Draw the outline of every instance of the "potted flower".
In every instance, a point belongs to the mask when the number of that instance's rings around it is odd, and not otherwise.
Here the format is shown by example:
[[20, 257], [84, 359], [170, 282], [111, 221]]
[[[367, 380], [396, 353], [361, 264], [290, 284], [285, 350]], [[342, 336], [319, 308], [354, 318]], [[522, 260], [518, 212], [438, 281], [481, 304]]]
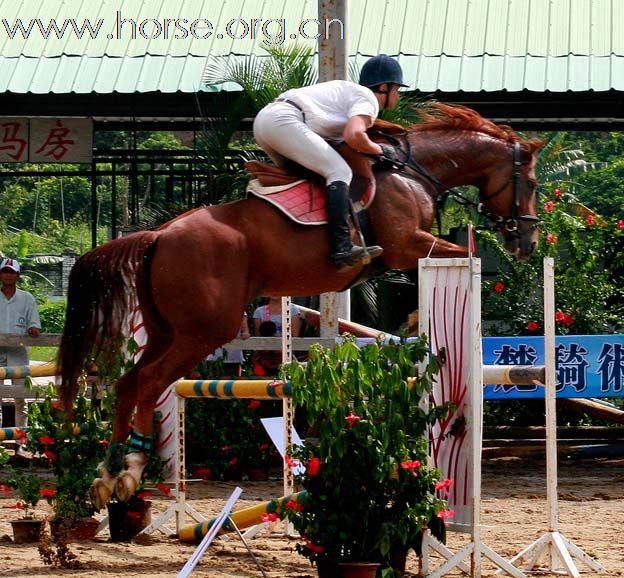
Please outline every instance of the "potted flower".
[[[373, 564], [368, 575], [375, 576], [380, 565], [383, 578], [394, 575], [395, 556], [404, 557], [410, 548], [419, 549], [423, 530], [429, 527], [438, 538], [443, 539], [443, 517], [449, 517], [441, 490], [452, 482], [441, 481], [439, 472], [427, 466], [428, 444], [426, 434], [430, 426], [449, 411], [446, 407], [430, 407], [427, 402], [437, 364], [434, 359], [422, 372], [417, 369], [428, 353], [425, 337], [407, 343], [385, 344], [381, 341], [359, 348], [353, 338], [347, 337], [332, 350], [313, 345], [306, 366], [294, 361], [283, 369], [283, 378], [292, 381], [294, 404], [305, 408], [315, 439], [307, 437], [303, 446], [293, 449], [290, 457], [291, 465], [304, 465], [306, 470], [295, 477], [306, 493], [303, 500], [287, 504], [285, 513], [303, 539], [297, 550], [317, 564], [320, 577], [351, 576], [362, 569], [362, 563]], [[357, 563], [356, 569], [341, 570], [338, 564]]]
[[34, 453], [48, 459], [56, 484], [56, 493], [47, 497], [54, 510], [54, 518], [51, 523], [53, 535], [61, 540], [72, 539], [91, 539], [97, 531], [99, 523], [93, 516], [96, 511], [90, 495], [90, 486], [97, 473], [97, 466], [103, 459], [110, 435], [110, 428], [101, 423], [99, 407], [95, 407], [84, 394], [78, 395], [74, 404], [73, 423], [67, 423], [63, 412], [55, 397], [55, 392], [52, 385], [45, 391], [42, 402], [29, 405], [28, 449]]
[[[21, 511], [22, 515], [19, 519], [11, 521], [15, 543], [25, 543], [38, 541], [42, 525], [44, 520], [36, 517], [33, 511], [42, 495], [46, 495], [54, 490], [42, 490], [40, 477], [34, 470], [31, 462], [28, 470], [5, 467], [3, 471], [5, 475], [0, 484], [0, 491], [5, 492], [14, 491], [19, 498], [14, 507]], [[0, 466], [3, 462], [3, 458], [0, 454]]]

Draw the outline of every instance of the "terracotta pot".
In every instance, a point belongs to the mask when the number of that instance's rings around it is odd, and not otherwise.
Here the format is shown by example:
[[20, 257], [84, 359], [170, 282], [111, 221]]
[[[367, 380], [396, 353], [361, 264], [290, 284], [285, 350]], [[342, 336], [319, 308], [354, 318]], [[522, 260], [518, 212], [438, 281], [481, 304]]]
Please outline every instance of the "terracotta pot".
[[99, 528], [99, 522], [96, 518], [90, 517], [77, 519], [72, 526], [68, 528], [64, 528], [60, 519], [55, 519], [50, 521], [50, 525], [52, 537], [55, 541], [58, 541], [62, 532], [66, 533], [63, 537], [66, 542], [77, 542], [91, 540], [95, 538]]
[[129, 502], [112, 502], [108, 504], [109, 528], [112, 541], [129, 541], [151, 523], [151, 501], [141, 500], [133, 500]]
[[20, 519], [18, 520], [14, 520], [10, 522], [13, 529], [14, 543], [29, 543], [38, 542], [41, 529], [43, 524], [43, 520], [31, 519]]
[[380, 565], [379, 563], [365, 562], [343, 562], [338, 564], [341, 569], [341, 578], [375, 578]]

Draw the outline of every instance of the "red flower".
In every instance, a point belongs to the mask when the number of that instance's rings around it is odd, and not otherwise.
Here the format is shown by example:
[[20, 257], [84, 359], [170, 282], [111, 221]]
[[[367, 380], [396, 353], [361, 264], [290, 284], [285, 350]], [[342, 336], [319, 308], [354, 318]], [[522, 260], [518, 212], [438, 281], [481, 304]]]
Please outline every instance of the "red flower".
[[528, 330], [533, 332], [538, 330], [540, 326], [539, 325], [536, 321], [531, 321], [527, 323], [527, 328]]
[[451, 479], [446, 479], [446, 480], [436, 483], [435, 488], [436, 490], [440, 490], [449, 488], [453, 485], [453, 480]]
[[101, 439], [103, 440], [98, 440], [98, 444], [102, 445], [106, 447], [108, 447], [110, 443], [110, 441], [105, 439]]
[[12, 506], [12, 509], [16, 509], [20, 510], [25, 509], [24, 503], [19, 501]]
[[348, 423], [350, 428], [351, 428], [358, 423], [361, 419], [360, 417], [352, 413], [351, 413], [345, 417], [345, 419]]
[[318, 546], [316, 545], [308, 539], [305, 544], [306, 548], [307, 548], [313, 552], [318, 553], [323, 552], [324, 550], [323, 546]]
[[555, 207], [555, 203], [552, 201], [547, 201], [544, 205], [544, 210], [549, 213], [553, 211]]
[[169, 495], [171, 493], [171, 489], [168, 485], [164, 484], [156, 484], [156, 486], [155, 486], [159, 491], [165, 495]]
[[235, 456], [229, 460], [229, 465], [233, 466], [237, 464], [239, 460], [238, 457]]
[[549, 232], [546, 236], [546, 240], [547, 244], [555, 244], [558, 240], [558, 236], [554, 234], [550, 233]]
[[266, 522], [271, 523], [275, 522], [280, 518], [274, 513], [264, 513], [261, 518], [262, 522]]
[[620, 230], [624, 229], [624, 219], [619, 219], [616, 224], [616, 228]]
[[294, 501], [295, 500], [289, 499], [285, 506], [287, 510], [288, 509], [296, 511], [302, 511], [304, 508], [304, 506], [298, 502]]
[[284, 459], [286, 465], [291, 468], [295, 468], [299, 466], [300, 465], [298, 460], [294, 460], [293, 458], [288, 455], [286, 455]]
[[562, 321], [564, 325], [569, 327], [570, 326], [574, 323], [575, 320], [574, 319], [571, 315], [567, 314], [565, 314], [564, 318]]
[[3, 484], [0, 484], [0, 493], [9, 493], [13, 490], [8, 486]]
[[562, 191], [558, 188], [557, 188], [553, 191], [553, 195], [558, 198], [560, 198], [562, 195]]
[[43, 453], [45, 457], [46, 457], [52, 461], [55, 461], [57, 458], [57, 456], [55, 452], [46, 449]]
[[411, 472], [413, 476], [418, 476], [418, 472], [416, 471], [422, 466], [421, 461], [417, 460], [412, 460], [414, 461], [406, 460], [408, 461], [404, 461], [400, 464], [402, 468]]
[[261, 402], [258, 400], [251, 400], [248, 404], [248, 409], [252, 411], [261, 406]]
[[26, 432], [17, 426], [14, 430], [14, 435], [15, 439], [19, 439], [22, 440], [26, 439]]
[[268, 442], [264, 442], [258, 446], [258, 449], [263, 452], [269, 450], [270, 448], [270, 446]]
[[56, 490], [49, 488], [43, 488], [41, 489], [40, 490], [40, 495], [45, 498], [51, 498], [55, 496], [56, 496]]
[[223, 446], [219, 449], [223, 452], [228, 452], [234, 447], [231, 445], [224, 445], [226, 446]]
[[500, 281], [496, 282], [493, 287], [494, 292], [498, 293], [502, 293], [505, 289], [506, 288], [504, 283]]
[[45, 445], [50, 445], [55, 443], [55, 439], [51, 437], [46, 436], [42, 436], [39, 438], [39, 442]]
[[595, 225], [595, 215], [590, 213], [586, 216], [585, 221], [588, 226], [592, 226]]
[[566, 318], [566, 314], [562, 311], [557, 311], [555, 314], [555, 321], [558, 322], [563, 322]]
[[312, 457], [307, 464], [307, 472], [310, 477], [313, 477], [319, 474], [321, 463], [319, 457]]
[[454, 510], [441, 510], [435, 515], [438, 517], [442, 519], [446, 519], [454, 517], [455, 513]]

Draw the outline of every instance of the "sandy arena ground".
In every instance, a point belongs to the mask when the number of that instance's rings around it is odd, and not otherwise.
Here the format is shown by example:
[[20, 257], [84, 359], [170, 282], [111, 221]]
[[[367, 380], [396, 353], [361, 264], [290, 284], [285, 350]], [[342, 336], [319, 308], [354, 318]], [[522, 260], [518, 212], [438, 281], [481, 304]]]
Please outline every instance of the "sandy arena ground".
[[[559, 530], [571, 541], [603, 565], [607, 576], [624, 576], [624, 460], [595, 459], [560, 464], [559, 495]], [[11, 578], [33, 578], [70, 575], [100, 578], [118, 578], [176, 576], [194, 550], [194, 546], [181, 543], [156, 532], [150, 545], [111, 543], [106, 530], [96, 540], [71, 545], [82, 564], [81, 570], [72, 570], [44, 566], [39, 557], [36, 545], [16, 545], [1, 536], [12, 535], [9, 520], [17, 518], [18, 512], [11, 508], [16, 499], [4, 494], [0, 500], [0, 576]], [[510, 459], [486, 460], [483, 469], [483, 542], [508, 559], [547, 531], [544, 462]], [[298, 578], [317, 577], [316, 569], [294, 551], [295, 541], [264, 531], [250, 542], [268, 577]], [[241, 542], [233, 536], [214, 543], [193, 573], [194, 577], [254, 577], [260, 574]], [[188, 502], [204, 516], [216, 515], [236, 484], [219, 482], [196, 482], [189, 485]], [[237, 509], [281, 494], [281, 481], [239, 483], [245, 489]], [[417, 575], [418, 562], [412, 551], [408, 559], [408, 577]], [[448, 546], [453, 549], [461, 546], [465, 537], [451, 533]], [[484, 560], [483, 576], [493, 576], [494, 566]], [[579, 562], [578, 566], [585, 577], [598, 577]], [[161, 511], [168, 505], [165, 500], [155, 499], [155, 509]]]

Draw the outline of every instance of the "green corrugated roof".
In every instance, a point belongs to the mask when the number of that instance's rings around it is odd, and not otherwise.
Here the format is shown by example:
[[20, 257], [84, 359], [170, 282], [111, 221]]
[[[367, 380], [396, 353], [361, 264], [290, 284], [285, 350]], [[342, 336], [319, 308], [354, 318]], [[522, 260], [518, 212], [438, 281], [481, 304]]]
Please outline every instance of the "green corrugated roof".
[[[348, 40], [351, 58], [360, 65], [370, 56], [379, 53], [399, 55], [409, 87], [425, 92], [522, 90], [549, 91], [623, 90], [624, 78], [624, 0], [349, 0]], [[201, 89], [201, 79], [207, 56], [263, 54], [263, 36], [228, 39], [225, 28], [231, 20], [284, 19], [288, 34], [298, 34], [298, 23], [316, 18], [317, 0], [102, 0], [98, 3], [79, 0], [0, 0], [0, 90], [19, 93], [116, 92], [195, 92]], [[131, 38], [132, 23], [123, 25], [121, 38], [117, 38], [116, 23], [118, 14], [139, 24], [146, 20], [145, 32], [157, 30], [149, 20], [185, 19], [189, 22], [202, 17], [212, 22], [214, 33], [208, 39], [174, 37], [175, 28], [171, 22], [167, 39], [163, 30], [157, 39]], [[48, 26], [52, 18], [60, 25], [69, 17], [80, 24], [87, 18], [95, 28], [101, 20], [98, 36], [78, 38], [68, 28], [63, 38], [43, 38], [35, 19]], [[26, 29], [32, 21], [35, 25], [26, 39], [19, 33], [11, 40], [6, 27], [14, 28], [18, 17]], [[315, 29], [309, 22], [307, 31]]]

